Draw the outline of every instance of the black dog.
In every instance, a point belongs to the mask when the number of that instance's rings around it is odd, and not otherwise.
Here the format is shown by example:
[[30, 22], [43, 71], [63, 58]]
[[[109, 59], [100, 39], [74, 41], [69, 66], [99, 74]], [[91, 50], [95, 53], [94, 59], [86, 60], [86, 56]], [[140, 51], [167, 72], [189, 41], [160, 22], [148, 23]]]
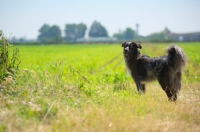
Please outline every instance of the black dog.
[[126, 66], [135, 83], [136, 83], [137, 89], [140, 92], [145, 92], [145, 85], [146, 83], [154, 80], [157, 79], [162, 88], [166, 93], [170, 101], [176, 101], [178, 92], [181, 88], [181, 73], [182, 69], [186, 64], [186, 58], [184, 53], [182, 49], [174, 45], [170, 45], [167, 49], [167, 55], [162, 56], [154, 58], [151, 58], [148, 56], [140, 54], [138, 48], [140, 49], [142, 48], [141, 44], [140, 44], [136, 42], [123, 42], [122, 44], [124, 57]]

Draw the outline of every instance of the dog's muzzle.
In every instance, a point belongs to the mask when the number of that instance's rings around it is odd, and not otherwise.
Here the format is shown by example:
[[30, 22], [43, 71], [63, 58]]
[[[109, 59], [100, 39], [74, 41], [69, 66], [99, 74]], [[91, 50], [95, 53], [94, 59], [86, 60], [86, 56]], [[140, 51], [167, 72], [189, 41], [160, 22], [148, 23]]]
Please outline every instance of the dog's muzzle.
[[129, 51], [129, 47], [125, 47], [127, 48], [124, 48], [125, 51]]

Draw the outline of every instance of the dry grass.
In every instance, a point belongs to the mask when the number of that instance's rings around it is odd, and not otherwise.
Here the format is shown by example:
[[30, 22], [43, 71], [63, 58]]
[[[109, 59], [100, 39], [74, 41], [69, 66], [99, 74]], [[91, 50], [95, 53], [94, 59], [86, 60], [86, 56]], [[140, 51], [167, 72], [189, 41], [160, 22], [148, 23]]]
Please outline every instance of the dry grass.
[[[165, 93], [161, 90], [159, 85], [155, 83], [149, 85], [147, 91], [145, 95], [139, 95], [131, 89], [126, 90], [122, 90], [115, 92], [112, 91], [112, 86], [108, 86], [105, 88], [101, 87], [102, 90], [98, 97], [94, 96], [90, 97], [83, 96], [82, 98], [76, 100], [73, 105], [70, 105], [59, 97], [55, 100], [48, 99], [50, 103], [47, 110], [41, 117], [37, 118], [29, 113], [24, 113], [24, 116], [17, 114], [19, 104], [23, 104], [26, 107], [31, 107], [33, 111], [38, 111], [33, 107], [40, 104], [31, 105], [30, 103], [26, 104], [23, 102], [11, 101], [3, 105], [5, 108], [1, 107], [0, 122], [2, 131], [5, 126], [5, 131], [40, 131], [44, 132], [55, 131], [68, 131], [72, 132], [81, 131], [147, 131], [178, 131], [182, 132], [187, 131], [200, 131], [200, 102], [199, 104], [200, 96], [200, 91], [198, 83], [194, 84], [183, 84], [183, 88], [179, 95], [177, 103], [168, 102]], [[52, 108], [57, 109], [56, 115], [52, 116], [48, 115], [52, 109]], [[132, 87], [132, 84], [129, 85]]]

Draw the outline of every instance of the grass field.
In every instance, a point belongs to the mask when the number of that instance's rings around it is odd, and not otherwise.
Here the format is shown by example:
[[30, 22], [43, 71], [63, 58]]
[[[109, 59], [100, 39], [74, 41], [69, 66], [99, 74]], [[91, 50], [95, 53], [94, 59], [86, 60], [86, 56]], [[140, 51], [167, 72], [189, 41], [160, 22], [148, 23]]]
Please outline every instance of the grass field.
[[[122, 48], [120, 44], [85, 44], [67, 45], [13, 46], [13, 48], [19, 48], [21, 63], [19, 72], [14, 80], [7, 78], [0, 90], [0, 131], [6, 131], [10, 132], [17, 131], [24, 131], [28, 132], [37, 131], [41, 132], [48, 131], [55, 131], [84, 132], [93, 131], [97, 132], [112, 131], [117, 132], [148, 131], [179, 131], [181, 132], [200, 131], [200, 43], [177, 43], [177, 45], [184, 49], [187, 57], [187, 65], [183, 72], [182, 88], [180, 92], [176, 103], [169, 102], [166, 95], [159, 85], [157, 81], [148, 84], [146, 93], [142, 96], [137, 93], [135, 85], [125, 69], [122, 53]], [[167, 44], [152, 44], [144, 44], [141, 53], [147, 54], [152, 57], [164, 55]]]

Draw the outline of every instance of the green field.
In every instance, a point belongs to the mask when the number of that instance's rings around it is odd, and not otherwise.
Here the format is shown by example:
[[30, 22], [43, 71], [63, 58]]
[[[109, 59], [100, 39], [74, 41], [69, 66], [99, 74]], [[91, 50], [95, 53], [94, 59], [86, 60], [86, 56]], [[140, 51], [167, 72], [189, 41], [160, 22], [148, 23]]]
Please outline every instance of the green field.
[[[64, 45], [39, 45], [13, 46], [10, 51], [14, 48], [19, 48], [21, 61], [19, 73], [16, 76], [15, 80], [8, 78], [2, 83], [0, 91], [0, 131], [31, 131], [49, 131], [55, 131], [84, 132], [88, 131], [101, 132], [107, 131], [120, 132], [145, 131], [178, 131], [182, 132], [187, 131], [200, 131], [200, 43], [175, 43], [180, 47], [184, 49], [187, 57], [187, 65], [183, 71], [182, 88], [180, 92], [176, 103], [169, 102], [166, 95], [159, 85], [157, 81], [148, 84], [146, 93], [142, 96], [137, 93], [135, 85], [126, 70], [123, 59], [122, 52], [122, 48], [120, 44], [86, 44]], [[141, 53], [154, 57], [165, 54], [165, 49], [169, 44], [155, 44], [147, 43], [142, 45]]]

